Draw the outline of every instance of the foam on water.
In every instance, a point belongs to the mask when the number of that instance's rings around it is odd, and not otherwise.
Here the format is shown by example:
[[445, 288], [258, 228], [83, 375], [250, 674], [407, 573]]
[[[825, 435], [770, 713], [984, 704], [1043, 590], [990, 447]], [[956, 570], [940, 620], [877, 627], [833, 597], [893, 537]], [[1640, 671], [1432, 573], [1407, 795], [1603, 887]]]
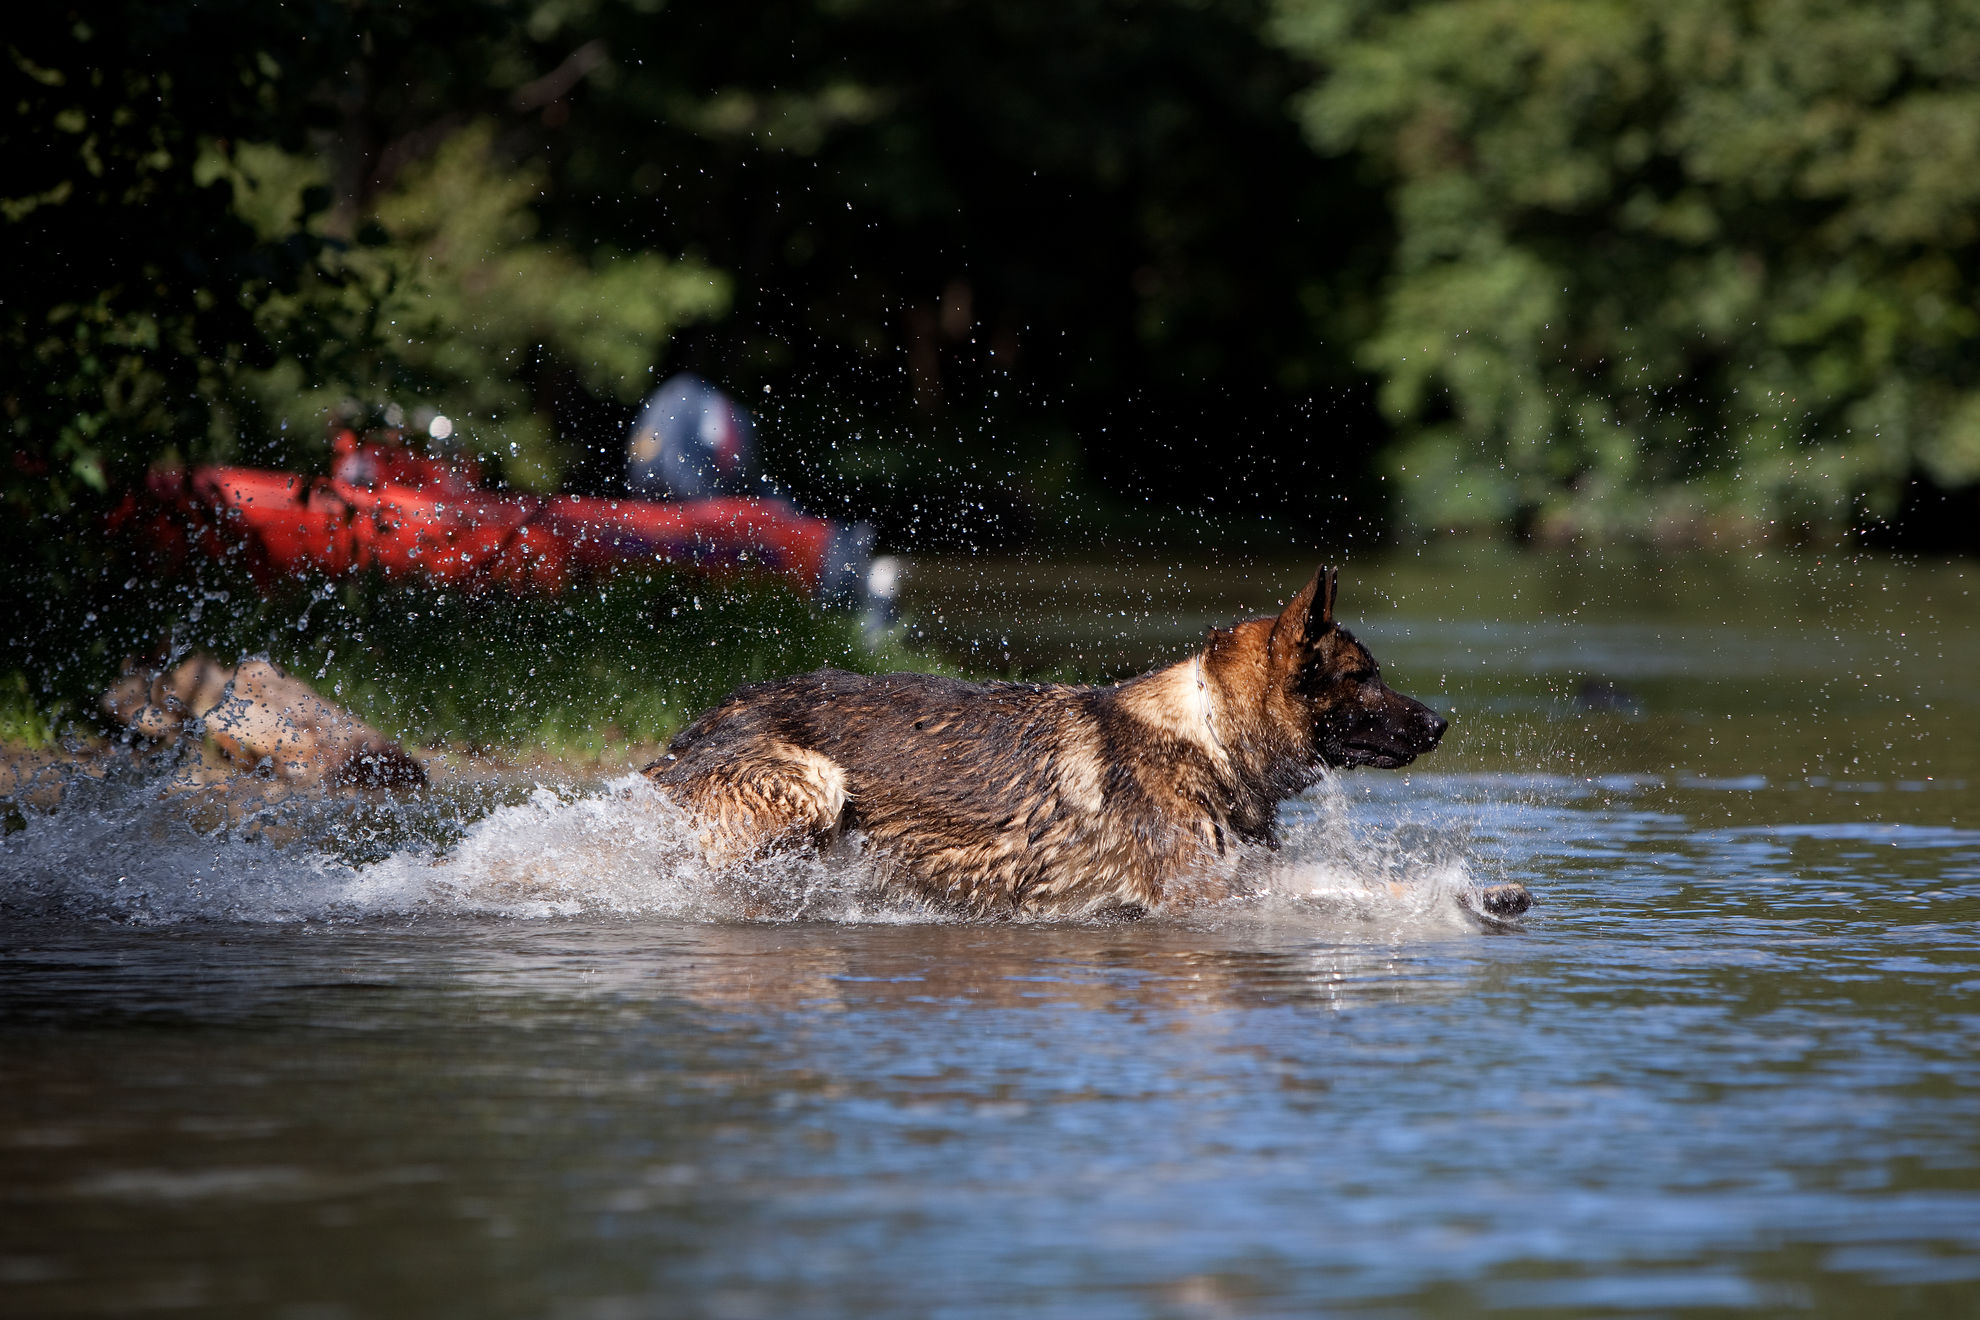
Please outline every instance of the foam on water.
[[[15, 911], [138, 923], [221, 921], [268, 923], [464, 916], [528, 920], [596, 914], [663, 916], [692, 921], [793, 920], [899, 922], [956, 920], [955, 913], [881, 892], [854, 839], [826, 851], [774, 856], [739, 874], [717, 874], [706, 867], [687, 818], [638, 775], [583, 789], [536, 787], [498, 805], [441, 800], [388, 803], [303, 794], [263, 801], [179, 791], [154, 781], [72, 781], [59, 809], [24, 812], [0, 846], [0, 907]], [[1246, 859], [1253, 895], [1189, 914], [1188, 920], [1463, 924], [1463, 898], [1475, 885], [1463, 853], [1427, 846], [1407, 829], [1355, 821], [1347, 795], [1324, 786], [1291, 815], [1284, 848]]]

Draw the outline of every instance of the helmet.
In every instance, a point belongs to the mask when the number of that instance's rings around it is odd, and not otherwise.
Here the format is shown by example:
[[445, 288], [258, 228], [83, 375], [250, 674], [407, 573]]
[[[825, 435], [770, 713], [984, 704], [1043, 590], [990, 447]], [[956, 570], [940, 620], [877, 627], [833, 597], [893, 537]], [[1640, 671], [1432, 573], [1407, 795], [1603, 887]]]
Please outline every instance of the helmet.
[[719, 390], [693, 374], [681, 373], [664, 382], [648, 401], [634, 425], [628, 447], [628, 483], [634, 493], [651, 498], [690, 500], [721, 494], [752, 494], [753, 439], [750, 415]]

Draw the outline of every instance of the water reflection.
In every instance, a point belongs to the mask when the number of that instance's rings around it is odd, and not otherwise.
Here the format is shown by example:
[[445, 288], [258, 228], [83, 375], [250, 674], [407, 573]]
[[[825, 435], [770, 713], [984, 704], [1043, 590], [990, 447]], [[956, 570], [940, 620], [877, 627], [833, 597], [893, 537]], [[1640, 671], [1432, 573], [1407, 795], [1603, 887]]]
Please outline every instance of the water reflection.
[[[766, 923], [651, 927], [642, 922], [512, 925], [424, 921], [394, 933], [335, 928], [255, 935], [192, 928], [146, 942], [58, 927], [16, 926], [0, 980], [13, 1021], [190, 1020], [251, 1018], [260, 1004], [330, 1014], [390, 1015], [403, 995], [525, 1005], [517, 1011], [550, 1011], [561, 1002], [655, 1003], [737, 1013], [946, 1013], [957, 1008], [1122, 1010], [1213, 1015], [1230, 1009], [1282, 1005], [1341, 1010], [1371, 1004], [1437, 1001], [1458, 993], [1478, 968], [1460, 926], [1429, 940], [1384, 929], [1363, 940], [1315, 941], [1310, 924], [1291, 939], [1276, 921], [1226, 920], [1217, 928], [1141, 923], [1115, 933], [1104, 927], [872, 926]], [[326, 976], [321, 956], [326, 940], [337, 950], [336, 974]]]

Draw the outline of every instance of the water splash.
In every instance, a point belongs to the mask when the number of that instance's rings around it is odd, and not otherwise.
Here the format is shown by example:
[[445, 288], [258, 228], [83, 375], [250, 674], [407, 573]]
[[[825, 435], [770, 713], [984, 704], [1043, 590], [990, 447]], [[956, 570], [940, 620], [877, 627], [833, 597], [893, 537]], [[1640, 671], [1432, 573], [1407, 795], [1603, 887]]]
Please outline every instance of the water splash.
[[1270, 916], [1295, 913], [1315, 918], [1390, 926], [1465, 926], [1471, 923], [1480, 882], [1469, 832], [1447, 812], [1425, 814], [1407, 807], [1392, 819], [1369, 813], [1367, 802], [1356, 802], [1338, 777], [1330, 777], [1282, 810], [1282, 846], [1258, 867], [1259, 906]]
[[[255, 799], [242, 788], [192, 793], [156, 779], [74, 779], [57, 809], [26, 811], [0, 846], [0, 911], [144, 924], [195, 921], [282, 923], [475, 917], [517, 920], [603, 915], [709, 922], [792, 920], [889, 923], [957, 920], [953, 912], [883, 892], [854, 839], [819, 853], [793, 853], [766, 859], [740, 873], [718, 874], [705, 865], [690, 822], [641, 776], [578, 788], [536, 785], [400, 799], [294, 792]], [[1474, 887], [1468, 860], [1445, 834], [1359, 819], [1346, 793], [1324, 787], [1292, 813], [1284, 847], [1245, 859], [1251, 895], [1184, 915], [1186, 921], [1463, 925], [1464, 895]]]

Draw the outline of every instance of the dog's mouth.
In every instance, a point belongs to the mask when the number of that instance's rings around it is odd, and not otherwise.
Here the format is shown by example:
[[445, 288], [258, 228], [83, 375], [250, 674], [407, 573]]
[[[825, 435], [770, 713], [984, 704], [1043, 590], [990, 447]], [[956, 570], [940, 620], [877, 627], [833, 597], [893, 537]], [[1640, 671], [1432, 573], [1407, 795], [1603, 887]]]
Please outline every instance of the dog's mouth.
[[1399, 768], [1412, 762], [1421, 753], [1416, 750], [1399, 748], [1394, 746], [1369, 742], [1356, 741], [1347, 743], [1345, 749], [1348, 753], [1348, 763], [1352, 765], [1385, 769]]

